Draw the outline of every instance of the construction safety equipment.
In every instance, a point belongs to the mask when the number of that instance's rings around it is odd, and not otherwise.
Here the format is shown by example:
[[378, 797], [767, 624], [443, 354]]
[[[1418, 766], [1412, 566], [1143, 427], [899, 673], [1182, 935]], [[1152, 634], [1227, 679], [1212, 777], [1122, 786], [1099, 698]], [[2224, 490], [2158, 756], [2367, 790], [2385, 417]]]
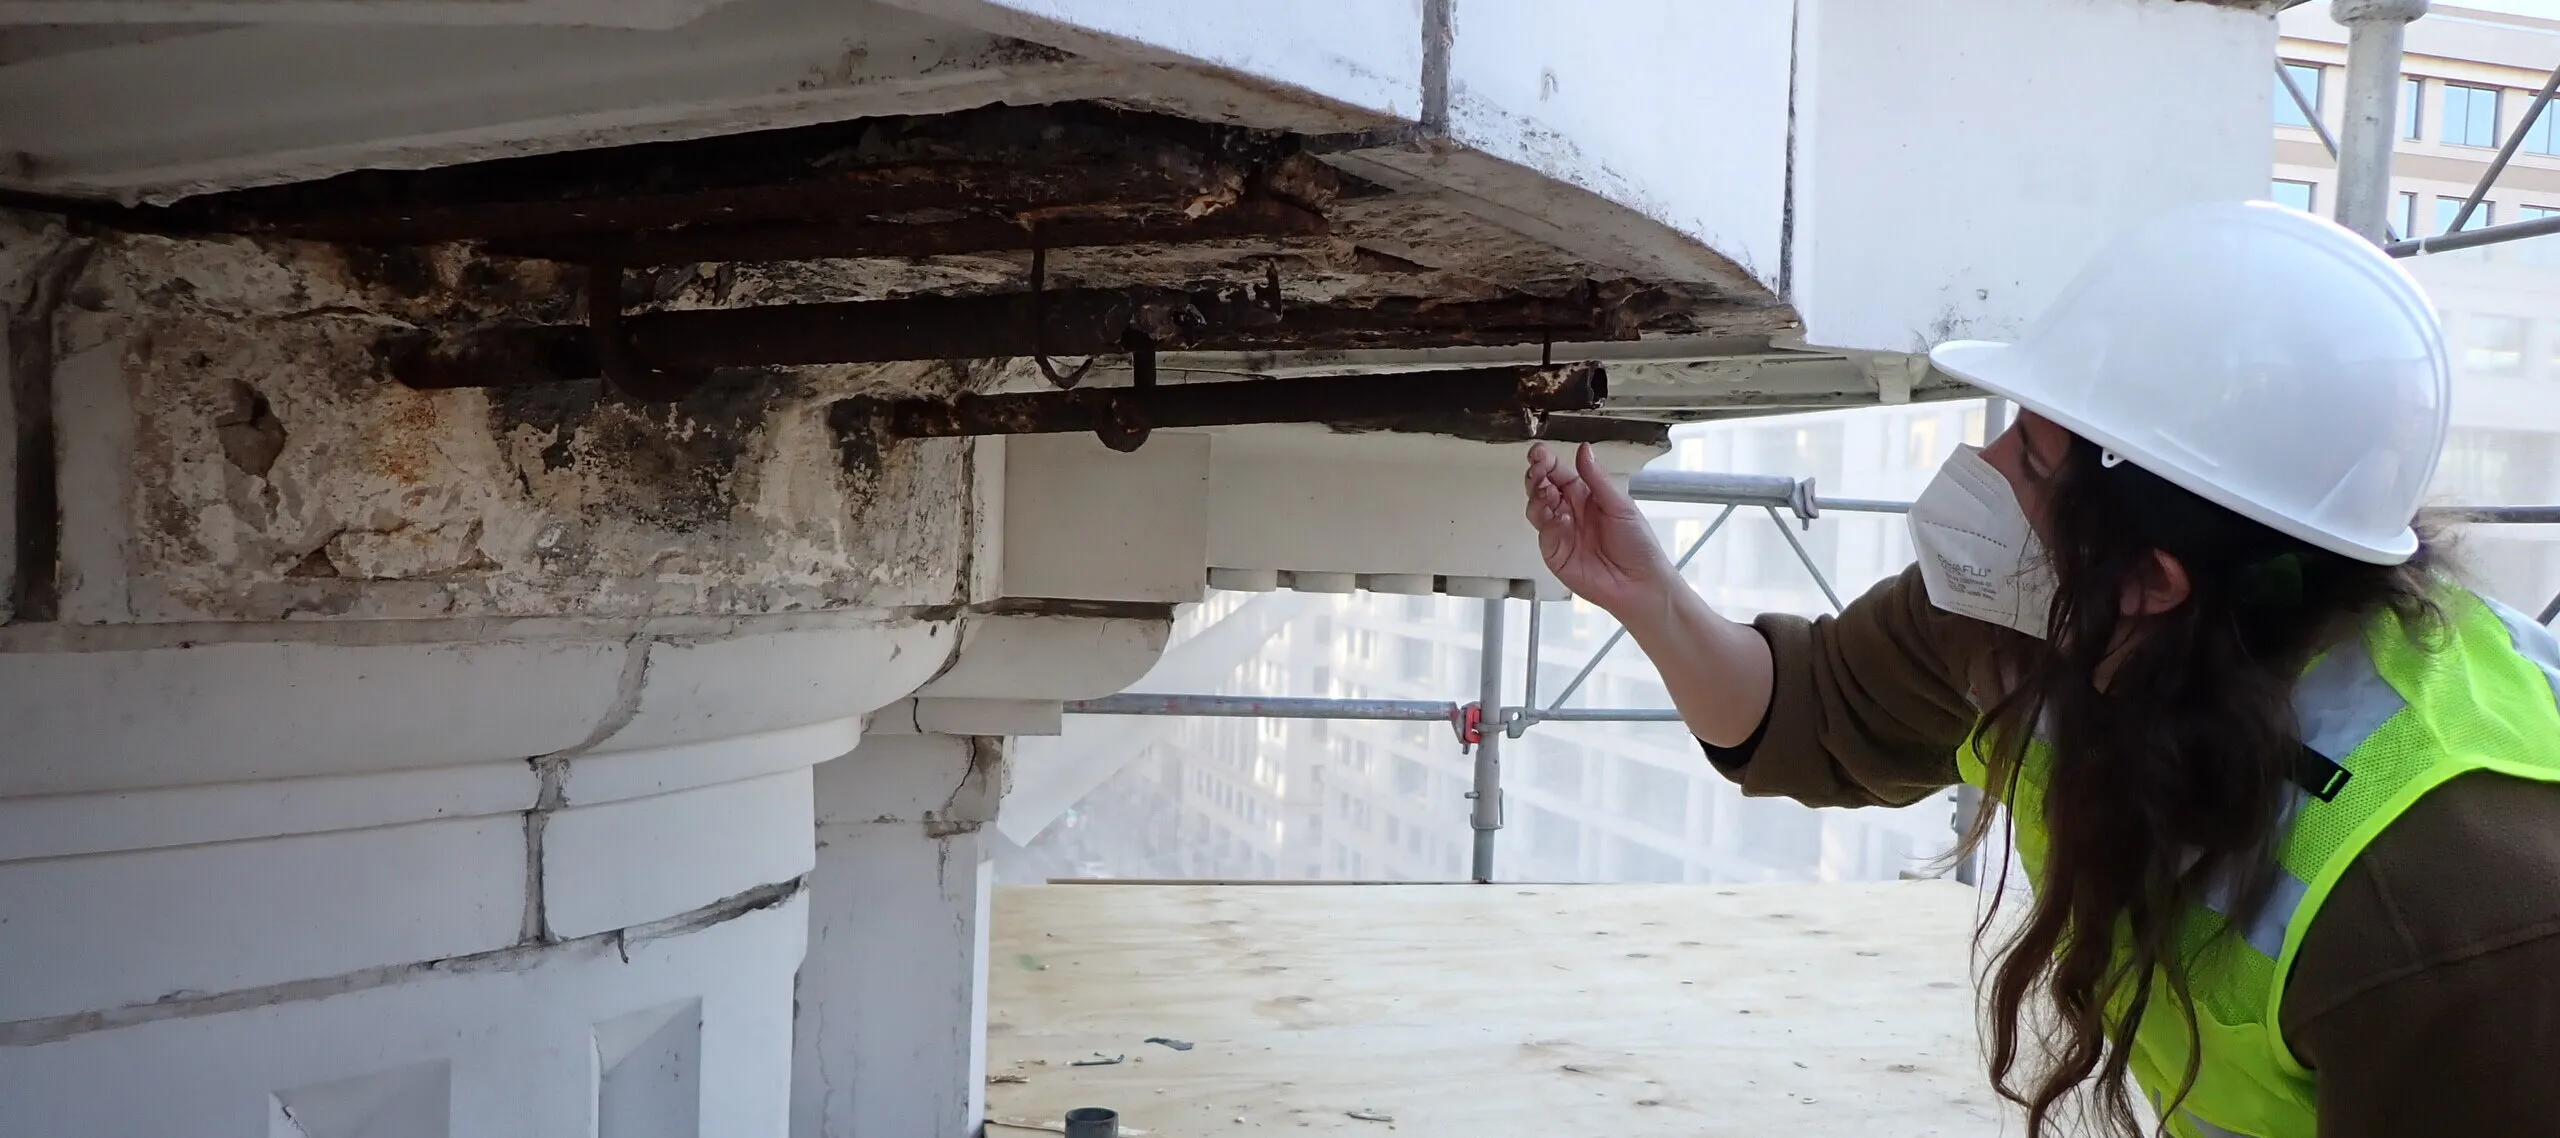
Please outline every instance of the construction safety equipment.
[[2006, 477], [1982, 458], [1979, 448], [1960, 444], [1912, 505], [1907, 519], [1923, 583], [1933, 607], [2044, 638], [2058, 579]]
[[2364, 561], [2392, 565], [2410, 558], [2419, 544], [2411, 525], [2443, 448], [2448, 426], [2451, 375], [2439, 320], [2416, 281], [2380, 250], [2333, 223], [2268, 202], [2187, 206], [2135, 228], [2102, 251], [2017, 343], [1954, 341], [1930, 352], [1937, 368], [2000, 395], [2226, 509], [2318, 547]]
[[[2185, 960], [2195, 1011], [2195, 1081], [2178, 1100], [2191, 1059], [2188, 1023], [2160, 984], [2136, 1029], [2131, 1069], [2177, 1138], [2317, 1138], [2317, 1076], [2298, 1061], [2280, 1026], [2287, 970], [2328, 894], [2366, 846], [2429, 791], [2464, 773], [2486, 770], [2538, 782], [2560, 782], [2560, 640], [2529, 617], [2450, 585], [2440, 597], [2447, 627], [2425, 642], [2387, 606], [2361, 632], [2317, 659], [2296, 684], [2293, 700], [2304, 747], [2268, 882], [2254, 911], [2240, 908], [2249, 891], [2227, 880], [2207, 887], [2181, 922], [2173, 949]], [[2043, 739], [2031, 739], [2011, 778], [1992, 778], [1989, 764], [2002, 745], [1977, 735], [1957, 751], [1959, 776], [2011, 810], [2015, 850], [2032, 883], [2042, 872], [2052, 839], [2043, 807], [2055, 756]]]

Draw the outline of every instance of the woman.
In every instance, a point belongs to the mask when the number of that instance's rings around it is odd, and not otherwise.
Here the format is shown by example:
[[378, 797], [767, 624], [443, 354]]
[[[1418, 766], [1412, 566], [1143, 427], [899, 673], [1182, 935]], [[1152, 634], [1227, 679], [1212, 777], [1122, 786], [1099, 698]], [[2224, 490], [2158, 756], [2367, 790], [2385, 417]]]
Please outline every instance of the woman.
[[1991, 1077], [2043, 1138], [2077, 1111], [2111, 1134], [2145, 1130], [2130, 1091], [2188, 1138], [2560, 1133], [2560, 654], [2546, 630], [2442, 577], [2413, 521], [2444, 442], [2449, 385], [2440, 330], [2414, 282], [2369, 244], [2308, 215], [2259, 204], [2192, 207], [2139, 230], [2101, 255], [2020, 344], [1944, 344], [1932, 362], [2019, 405], [2018, 422], [1981, 451], [1959, 450], [1914, 505], [1910, 527], [1921, 561], [1831, 618], [1727, 621], [1678, 580], [1633, 504], [1582, 451], [1570, 464], [1531, 449], [1527, 512], [1557, 578], [1625, 622], [1717, 768], [1750, 793], [1825, 805], [1910, 804], [1962, 778], [2006, 806], [2034, 896], [1989, 973]]

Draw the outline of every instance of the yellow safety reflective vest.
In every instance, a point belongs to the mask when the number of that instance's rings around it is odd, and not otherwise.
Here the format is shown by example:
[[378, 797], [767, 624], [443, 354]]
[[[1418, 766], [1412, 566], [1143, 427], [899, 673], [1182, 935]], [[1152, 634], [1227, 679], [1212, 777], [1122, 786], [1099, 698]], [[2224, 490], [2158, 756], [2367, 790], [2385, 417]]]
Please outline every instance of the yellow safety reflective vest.
[[[2420, 643], [2388, 612], [2370, 623], [2361, 637], [2328, 651], [2305, 672], [2292, 698], [2305, 748], [2273, 886], [2259, 910], [2234, 927], [2230, 892], [2209, 890], [2183, 919], [2179, 942], [2189, 964], [2201, 1058], [2195, 1082], [2168, 1125], [2180, 1138], [2316, 1138], [2316, 1074], [2299, 1063], [2279, 1028], [2285, 982], [2303, 937], [2332, 888], [2358, 853], [2425, 793], [2458, 775], [2478, 769], [2560, 783], [2560, 642], [2528, 616], [2450, 586], [2439, 597], [2448, 621], [2444, 632]], [[2175, 1002], [2159, 994], [2137, 1029], [2131, 1069], [2156, 1106], [2173, 1097], [2188, 1065], [2188, 1032]], [[2052, 755], [2040, 739], [2026, 749], [2010, 806], [2019, 861], [2034, 881], [2049, 843], [2040, 803]], [[1986, 783], [1980, 739], [1958, 752], [1961, 777], [1996, 799], [2004, 794]]]

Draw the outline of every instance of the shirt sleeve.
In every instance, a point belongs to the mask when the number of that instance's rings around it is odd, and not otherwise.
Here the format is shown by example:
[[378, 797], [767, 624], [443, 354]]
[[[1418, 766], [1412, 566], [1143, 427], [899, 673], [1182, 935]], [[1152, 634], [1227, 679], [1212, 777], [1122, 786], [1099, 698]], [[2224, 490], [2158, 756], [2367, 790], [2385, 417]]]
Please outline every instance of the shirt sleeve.
[[2316, 1077], [2320, 1138], [2395, 1138], [2415, 1134], [2549, 1134], [2560, 1112], [2560, 943], [2560, 787], [2474, 773], [2430, 793], [2382, 833], [2333, 888], [2298, 950], [2282, 1013], [2286, 1039]]
[[1957, 781], [1954, 754], [1978, 717], [1966, 679], [1993, 642], [1993, 626], [1934, 608], [1915, 568], [1879, 583], [1837, 615], [1812, 619], [1769, 613], [1753, 622], [1773, 654], [1773, 684], [1770, 706], [1753, 739], [1735, 748], [1706, 748], [1713, 765], [1750, 795], [1788, 797], [1815, 806], [1907, 805]]

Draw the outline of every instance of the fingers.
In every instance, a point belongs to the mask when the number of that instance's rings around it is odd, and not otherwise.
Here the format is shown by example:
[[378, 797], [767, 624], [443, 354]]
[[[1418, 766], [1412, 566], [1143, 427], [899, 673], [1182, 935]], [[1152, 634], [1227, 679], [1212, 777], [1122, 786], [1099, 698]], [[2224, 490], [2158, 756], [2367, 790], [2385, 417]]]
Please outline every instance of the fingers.
[[1600, 464], [1592, 447], [1588, 443], [1578, 446], [1574, 463], [1580, 484], [1585, 487], [1592, 508], [1611, 515], [1631, 516], [1641, 513], [1632, 498], [1614, 482]]
[[1525, 514], [1531, 525], [1542, 530], [1558, 525], [1570, 525], [1572, 518], [1571, 504], [1561, 486], [1575, 480], [1574, 473], [1557, 462], [1554, 456], [1541, 444], [1533, 443], [1524, 475]]
[[1531, 525], [1543, 530], [1551, 526], [1569, 524], [1572, 519], [1571, 511], [1562, 494], [1553, 483], [1540, 479], [1532, 483], [1527, 491], [1526, 516]]
[[1528, 460], [1524, 469], [1524, 491], [1533, 497], [1540, 486], [1546, 483], [1549, 471], [1555, 466], [1555, 460], [1542, 444], [1533, 443], [1528, 453]]

